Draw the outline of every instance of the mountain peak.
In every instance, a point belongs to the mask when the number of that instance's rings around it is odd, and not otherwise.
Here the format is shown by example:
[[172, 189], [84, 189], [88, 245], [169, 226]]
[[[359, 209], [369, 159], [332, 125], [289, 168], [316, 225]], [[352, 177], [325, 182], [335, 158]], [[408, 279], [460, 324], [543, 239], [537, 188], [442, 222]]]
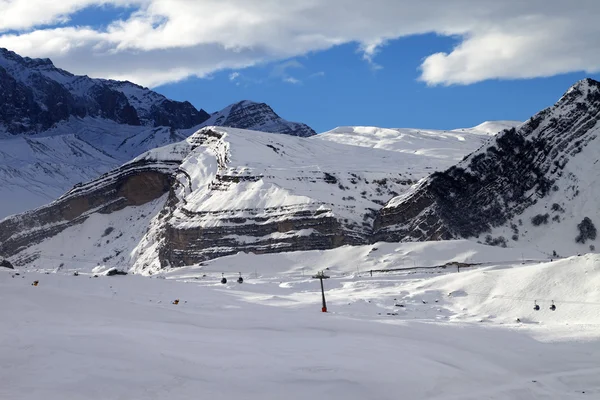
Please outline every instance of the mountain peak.
[[48, 58], [35, 58], [23, 57], [12, 51], [5, 48], [0, 48], [0, 58], [15, 62], [27, 67], [34, 68], [44, 67], [48, 67], [56, 69], [52, 61]]
[[600, 82], [590, 78], [585, 78], [580, 80], [570, 87], [556, 104], [557, 107], [563, 103], [569, 103], [580, 100], [586, 101], [591, 92], [595, 92], [596, 93], [600, 91]]
[[306, 124], [288, 121], [280, 117], [269, 105], [249, 100], [243, 100], [232, 104], [217, 112], [213, 113], [209, 119], [202, 124], [202, 126], [220, 126], [272, 133], [280, 133], [294, 136], [307, 137], [316, 135], [316, 132]]
[[591, 78], [584, 78], [577, 82], [572, 86], [576, 87], [579, 86], [584, 85], [588, 87], [592, 86], [595, 87], [600, 87], [600, 82], [597, 81]]

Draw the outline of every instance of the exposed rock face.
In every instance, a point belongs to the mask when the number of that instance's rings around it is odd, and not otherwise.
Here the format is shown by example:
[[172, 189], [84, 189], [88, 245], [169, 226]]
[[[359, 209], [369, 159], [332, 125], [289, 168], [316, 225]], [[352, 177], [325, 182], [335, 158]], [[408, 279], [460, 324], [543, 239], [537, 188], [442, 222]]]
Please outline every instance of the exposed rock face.
[[58, 234], [71, 226], [83, 223], [92, 213], [109, 214], [129, 206], [141, 205], [158, 198], [169, 190], [173, 171], [177, 168], [178, 163], [167, 161], [154, 162], [147, 160], [140, 160], [129, 163], [118, 169], [111, 172], [88, 184], [76, 187], [56, 201], [47, 206], [0, 221], [0, 253], [6, 252], [7, 256], [15, 255], [29, 247], [39, 243], [48, 238]]
[[294, 136], [307, 137], [316, 135], [315, 131], [305, 124], [287, 121], [283, 119], [273, 111], [271, 107], [264, 103], [257, 103], [245, 100], [231, 105], [222, 110], [211, 115], [209, 119], [203, 123], [203, 126], [217, 126], [230, 127], [242, 129], [285, 134]]
[[[484, 146], [456, 166], [442, 172], [434, 173], [410, 193], [391, 200], [380, 212], [375, 222], [374, 240], [397, 241], [412, 241], [475, 237], [503, 226], [511, 226], [514, 241], [524, 236], [517, 226], [523, 226], [523, 218], [534, 210], [543, 214], [552, 208], [559, 209], [575, 206], [573, 199], [578, 194], [578, 181], [586, 187], [592, 186], [599, 174], [596, 169], [600, 110], [600, 83], [587, 79], [576, 84], [553, 106], [539, 113], [517, 129], [510, 129], [498, 134], [494, 142]], [[506, 245], [506, 237], [495, 238], [490, 235], [485, 242]], [[581, 166], [587, 165], [589, 172], [581, 172]], [[566, 201], [571, 201], [571, 205], [558, 205]], [[552, 207], [547, 203], [551, 199], [556, 205]]]
[[[263, 210], [267, 215], [255, 216], [238, 220], [224, 216], [221, 221], [229, 225], [224, 227], [182, 229], [169, 223], [165, 227], [165, 242], [161, 249], [160, 256], [164, 266], [183, 266], [244, 251], [259, 254], [287, 251], [312, 250], [325, 250], [348, 244], [361, 244], [365, 241], [352, 236], [341, 221], [331, 215], [331, 210], [308, 211], [304, 210], [296, 211], [283, 208]], [[239, 236], [253, 238], [250, 242], [240, 242]], [[303, 231], [311, 233], [306, 235], [296, 234]], [[282, 219], [274, 222], [273, 219]]]
[[196, 110], [189, 102], [174, 102], [150, 90], [128, 82], [93, 79], [86, 76], [76, 76], [54, 66], [50, 60], [24, 58], [11, 51], [0, 48], [0, 123], [8, 133], [14, 134], [39, 132], [47, 130], [57, 123], [73, 117], [81, 118], [88, 117], [104, 118], [124, 124], [133, 125], [166, 126], [178, 129], [189, 128], [200, 124], [210, 117], [204, 110]]

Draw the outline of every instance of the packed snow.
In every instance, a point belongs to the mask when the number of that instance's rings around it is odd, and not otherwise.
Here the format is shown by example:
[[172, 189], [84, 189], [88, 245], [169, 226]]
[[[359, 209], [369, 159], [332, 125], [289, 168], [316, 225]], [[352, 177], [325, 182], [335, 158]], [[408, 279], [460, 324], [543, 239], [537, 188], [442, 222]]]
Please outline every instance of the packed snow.
[[[518, 399], [584, 399], [600, 397], [598, 357], [600, 312], [600, 255], [589, 255], [551, 261], [537, 252], [487, 247], [466, 241], [350, 246], [333, 250], [264, 255], [240, 254], [201, 265], [164, 271], [149, 278], [136, 275], [104, 277], [102, 265], [75, 270], [50, 266], [17, 270], [0, 270], [0, 292], [5, 305], [0, 311], [4, 329], [0, 331], [0, 351], [5, 368], [0, 368], [0, 398], [19, 400], [40, 399], [185, 399], [193, 397], [228, 399], [304, 399], [308, 398], [349, 399]], [[324, 282], [329, 313], [321, 313], [320, 283], [311, 276], [322, 269], [330, 278]], [[414, 268], [400, 271], [368, 272], [378, 266]], [[459, 269], [452, 261], [470, 263]], [[240, 272], [245, 282], [235, 282]], [[229, 282], [219, 283], [223, 273]], [[557, 310], [548, 309], [553, 300]], [[535, 300], [541, 310], [533, 310]]]

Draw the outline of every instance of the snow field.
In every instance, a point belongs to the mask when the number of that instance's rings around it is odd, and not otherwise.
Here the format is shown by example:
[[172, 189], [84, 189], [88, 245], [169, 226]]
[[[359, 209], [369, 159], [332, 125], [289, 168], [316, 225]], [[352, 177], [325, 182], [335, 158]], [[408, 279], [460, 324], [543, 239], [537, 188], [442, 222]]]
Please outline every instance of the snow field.
[[[600, 256], [590, 255], [540, 263], [532, 252], [524, 264], [512, 261], [518, 250], [491, 248], [464, 241], [343, 247], [335, 250], [264, 255], [240, 254], [211, 261], [204, 265], [171, 270], [148, 278], [135, 275], [93, 278], [91, 269], [76, 276], [66, 269], [45, 275], [42, 270], [0, 271], [1, 320], [5, 329], [0, 330], [0, 398], [21, 399], [149, 399], [205, 397], [224, 399], [366, 399], [529, 399], [536, 398], [585, 399], [600, 396], [598, 326], [600, 322], [600, 297], [595, 289], [600, 283]], [[420, 266], [433, 266], [443, 261], [468, 259], [487, 263], [457, 272], [451, 267], [371, 274], [364, 272], [373, 265], [395, 266], [410, 257]], [[320, 313], [320, 284], [309, 276], [328, 265], [331, 278], [324, 281], [330, 313]], [[542, 299], [540, 312], [533, 312], [529, 297]], [[544, 302], [555, 298], [558, 309], [552, 313]], [[226, 286], [218, 283], [223, 272], [230, 279]], [[239, 271], [245, 276], [244, 284], [235, 283]], [[38, 287], [30, 286], [33, 280], [41, 281]]]

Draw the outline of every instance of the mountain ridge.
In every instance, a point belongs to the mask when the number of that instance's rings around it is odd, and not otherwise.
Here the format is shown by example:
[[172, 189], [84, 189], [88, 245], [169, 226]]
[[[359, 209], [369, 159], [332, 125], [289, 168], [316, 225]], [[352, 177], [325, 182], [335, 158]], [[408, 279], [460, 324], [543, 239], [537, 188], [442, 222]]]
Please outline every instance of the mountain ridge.
[[[490, 144], [471, 154], [458, 164], [445, 171], [434, 173], [405, 195], [391, 200], [382, 210], [375, 224], [376, 238], [388, 241], [432, 240], [458, 238], [476, 238], [489, 244], [508, 245], [531, 243], [549, 254], [571, 254], [589, 249], [575, 241], [579, 225], [587, 218], [591, 221], [600, 221], [598, 210], [590, 201], [597, 193], [598, 177], [590, 167], [596, 164], [600, 158], [597, 141], [600, 130], [600, 82], [585, 78], [575, 84], [552, 106], [538, 113], [518, 127], [503, 131]], [[558, 224], [566, 225], [572, 237], [566, 241], [562, 233], [552, 235]]]
[[77, 76], [54, 66], [51, 60], [24, 58], [13, 52], [6, 49], [0, 49], [0, 89], [2, 96], [1, 107], [9, 112], [0, 113], [0, 123], [8, 134], [37, 133], [48, 129], [57, 123], [73, 117], [100, 117], [129, 125], [160, 126], [168, 126], [178, 129], [190, 128], [204, 122], [210, 116], [203, 110], [198, 110], [188, 102], [174, 102], [164, 96], [132, 83], [90, 78], [86, 76]]

